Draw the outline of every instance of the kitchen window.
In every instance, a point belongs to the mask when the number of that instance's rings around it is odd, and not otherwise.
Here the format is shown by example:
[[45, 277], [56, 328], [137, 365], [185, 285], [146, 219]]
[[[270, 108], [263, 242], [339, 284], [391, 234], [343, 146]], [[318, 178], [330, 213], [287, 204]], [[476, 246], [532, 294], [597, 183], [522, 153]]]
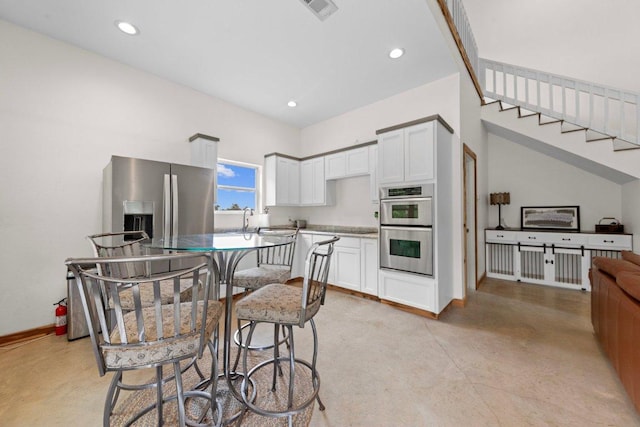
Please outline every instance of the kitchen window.
[[216, 212], [234, 212], [241, 211], [246, 208], [250, 208], [257, 212], [259, 212], [261, 166], [229, 160], [219, 159], [217, 166], [217, 196], [215, 208]]

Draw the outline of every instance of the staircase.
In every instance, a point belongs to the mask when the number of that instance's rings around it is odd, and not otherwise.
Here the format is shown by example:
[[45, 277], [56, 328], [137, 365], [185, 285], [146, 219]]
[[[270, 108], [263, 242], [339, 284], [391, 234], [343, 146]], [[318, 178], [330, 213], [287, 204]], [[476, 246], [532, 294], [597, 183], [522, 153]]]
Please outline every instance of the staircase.
[[509, 104], [500, 100], [496, 100], [485, 97], [484, 105], [499, 104], [499, 111], [505, 111], [516, 110], [518, 118], [536, 117], [539, 126], [559, 124], [559, 133], [564, 134], [575, 132], [584, 132], [585, 142], [610, 141], [612, 145], [613, 151], [622, 151], [640, 149], [640, 145], [620, 139], [614, 136], [599, 132], [589, 128], [577, 125], [556, 117], [551, 117], [535, 111], [528, 110], [520, 106]]
[[[565, 121], [500, 101], [490, 101], [481, 109], [481, 119], [486, 129], [491, 133], [599, 176], [622, 185], [640, 178], [640, 150], [619, 146], [612, 148], [612, 144], [620, 144], [617, 138], [575, 125]], [[635, 143], [629, 146], [635, 148]]]
[[537, 115], [539, 126], [560, 123], [560, 133], [584, 132], [586, 142], [611, 140], [614, 151], [623, 151], [640, 148], [640, 94], [554, 74], [484, 59], [479, 59], [479, 78], [485, 99], [500, 101], [501, 112], [514, 108], [518, 110], [518, 117], [522, 118]]

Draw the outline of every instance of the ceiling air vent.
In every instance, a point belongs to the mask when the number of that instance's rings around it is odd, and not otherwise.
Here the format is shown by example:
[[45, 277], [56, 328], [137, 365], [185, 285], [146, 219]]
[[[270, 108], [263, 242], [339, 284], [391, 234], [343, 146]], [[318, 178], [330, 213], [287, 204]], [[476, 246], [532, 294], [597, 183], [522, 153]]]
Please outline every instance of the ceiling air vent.
[[330, 0], [301, 0], [313, 13], [319, 20], [323, 21], [329, 16], [334, 13], [338, 9], [336, 5]]

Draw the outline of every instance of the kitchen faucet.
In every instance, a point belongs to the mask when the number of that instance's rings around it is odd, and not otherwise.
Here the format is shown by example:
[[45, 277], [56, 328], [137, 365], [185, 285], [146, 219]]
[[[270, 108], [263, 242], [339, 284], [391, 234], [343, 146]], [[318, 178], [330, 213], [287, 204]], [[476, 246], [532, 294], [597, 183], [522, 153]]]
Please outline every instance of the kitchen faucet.
[[249, 216], [253, 216], [254, 212], [254, 210], [250, 208], [246, 207], [243, 210], [242, 231], [243, 233], [247, 231], [249, 223], [249, 219], [246, 214], [248, 210], [249, 212]]

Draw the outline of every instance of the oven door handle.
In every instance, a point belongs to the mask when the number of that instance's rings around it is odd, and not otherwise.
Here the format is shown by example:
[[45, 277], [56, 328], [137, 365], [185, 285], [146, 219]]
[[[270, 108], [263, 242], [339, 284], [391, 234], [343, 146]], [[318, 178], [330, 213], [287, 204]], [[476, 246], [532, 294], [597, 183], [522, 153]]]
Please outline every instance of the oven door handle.
[[404, 226], [386, 225], [382, 224], [380, 229], [387, 230], [409, 231], [421, 231], [432, 230], [433, 226], [432, 225], [426, 226]]
[[402, 202], [403, 204], [407, 202], [420, 202], [429, 201], [433, 198], [431, 197], [426, 197], [406, 198], [399, 197], [397, 198], [392, 198], [382, 199], [381, 202], [389, 204], [392, 203]]

